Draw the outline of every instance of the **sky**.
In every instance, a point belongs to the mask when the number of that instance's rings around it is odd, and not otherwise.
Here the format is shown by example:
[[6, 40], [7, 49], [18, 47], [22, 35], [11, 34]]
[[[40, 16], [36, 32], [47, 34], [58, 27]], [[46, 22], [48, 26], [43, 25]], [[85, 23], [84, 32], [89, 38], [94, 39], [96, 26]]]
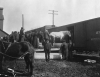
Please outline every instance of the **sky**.
[[4, 20], [3, 25], [4, 23], [3, 27], [3, 30], [10, 34], [13, 31], [19, 31], [22, 25], [22, 13], [24, 17], [24, 25], [25, 31], [31, 30], [37, 28], [47, 25], [52, 25], [52, 14], [48, 14], [53, 12], [48, 10], [54, 10], [59, 12], [55, 12], [55, 13], [59, 14], [54, 16], [54, 25], [59, 26], [61, 26], [74, 23], [90, 19], [98, 17], [100, 17], [100, 0], [0, 0], [0, 7], [4, 8], [3, 9]]

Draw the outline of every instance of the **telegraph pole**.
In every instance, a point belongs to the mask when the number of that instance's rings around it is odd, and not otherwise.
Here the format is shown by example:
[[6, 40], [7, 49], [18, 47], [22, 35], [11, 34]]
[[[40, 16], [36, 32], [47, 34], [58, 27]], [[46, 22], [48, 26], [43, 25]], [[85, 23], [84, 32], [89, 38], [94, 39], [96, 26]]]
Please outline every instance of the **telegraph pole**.
[[53, 12], [48, 14], [52, 14], [53, 18], [52, 16], [52, 23], [54, 26], [54, 15], [58, 15], [58, 14], [54, 12], [59, 12], [54, 10], [48, 10]]
[[24, 29], [24, 15], [22, 13], [22, 26]]

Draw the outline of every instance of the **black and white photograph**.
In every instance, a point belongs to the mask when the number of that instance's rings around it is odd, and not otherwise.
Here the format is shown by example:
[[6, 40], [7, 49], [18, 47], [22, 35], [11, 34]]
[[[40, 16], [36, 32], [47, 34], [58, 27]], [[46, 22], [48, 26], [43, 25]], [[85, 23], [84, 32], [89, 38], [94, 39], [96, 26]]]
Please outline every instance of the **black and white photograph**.
[[0, 77], [100, 77], [100, 0], [0, 0]]

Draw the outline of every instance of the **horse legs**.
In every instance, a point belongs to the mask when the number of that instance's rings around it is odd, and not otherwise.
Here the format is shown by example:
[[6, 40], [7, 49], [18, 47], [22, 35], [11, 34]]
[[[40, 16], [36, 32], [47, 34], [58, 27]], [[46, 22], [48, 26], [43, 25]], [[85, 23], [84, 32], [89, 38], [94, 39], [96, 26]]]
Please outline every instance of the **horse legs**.
[[32, 76], [33, 73], [33, 64], [34, 60], [32, 59], [34, 59], [32, 54], [30, 55], [31, 54], [27, 54], [24, 58], [24, 59], [26, 63], [26, 69], [28, 69], [28, 73], [29, 71]]
[[30, 61], [29, 63], [30, 65], [30, 74], [33, 75], [33, 71], [34, 65], [34, 53], [31, 53], [29, 57]]
[[32, 76], [33, 72], [33, 64], [31, 60], [30, 62], [30, 73]]
[[2, 70], [2, 65], [3, 55], [0, 54], [0, 72], [2, 72], [3, 68]]
[[26, 70], [27, 68], [29, 73], [29, 64], [30, 60], [29, 59], [29, 55], [27, 53], [24, 58], [26, 65]]

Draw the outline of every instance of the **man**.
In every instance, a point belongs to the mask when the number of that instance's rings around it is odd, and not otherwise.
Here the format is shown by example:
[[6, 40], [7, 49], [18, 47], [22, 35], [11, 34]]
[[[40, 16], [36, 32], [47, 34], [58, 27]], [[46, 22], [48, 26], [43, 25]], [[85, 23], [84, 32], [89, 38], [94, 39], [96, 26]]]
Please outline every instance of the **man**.
[[17, 31], [14, 31], [13, 35], [14, 41], [14, 42], [18, 42], [19, 38], [19, 35]]
[[44, 44], [44, 49], [46, 62], [48, 62], [50, 59], [50, 55], [51, 47], [51, 43], [49, 43], [49, 40], [46, 40]]
[[41, 41], [42, 43], [43, 37], [43, 32], [41, 30], [38, 35], [40, 43]]
[[[67, 33], [65, 34], [63, 38], [64, 42], [61, 44], [64, 45], [65, 45], [65, 49], [67, 48], [67, 50], [65, 50], [67, 52], [65, 54], [67, 55], [65, 55], [67, 58], [68, 61], [71, 53], [69, 50], [70, 48], [71, 36], [70, 32], [67, 28]], [[65, 44], [63, 44], [63, 43], [64, 43]]]
[[62, 54], [62, 59], [64, 60], [68, 60], [68, 45], [64, 39], [61, 45], [60, 50]]
[[24, 29], [25, 28], [21, 27], [20, 34], [23, 35], [24, 35]]
[[53, 46], [53, 45], [55, 41], [55, 40], [54, 36], [50, 35], [50, 42], [52, 46]]
[[36, 30], [33, 37], [34, 40], [33, 41], [34, 45], [32, 45], [36, 48], [40, 47], [39, 46], [38, 39], [38, 32]]
[[14, 43], [14, 37], [13, 39], [14, 34], [13, 30], [9, 37], [9, 42]]
[[45, 29], [44, 34], [44, 38], [45, 42], [46, 40], [50, 40], [50, 36], [48, 30]]
[[24, 37], [24, 28], [22, 26], [20, 32], [19, 42], [23, 41]]

